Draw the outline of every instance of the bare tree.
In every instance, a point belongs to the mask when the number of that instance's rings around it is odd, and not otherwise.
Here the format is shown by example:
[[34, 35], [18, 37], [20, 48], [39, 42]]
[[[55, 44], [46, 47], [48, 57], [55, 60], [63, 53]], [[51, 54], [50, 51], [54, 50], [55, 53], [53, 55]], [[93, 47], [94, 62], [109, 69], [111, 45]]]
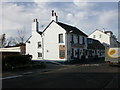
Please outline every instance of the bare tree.
[[7, 45], [5, 46], [16, 46], [17, 42], [15, 38], [13, 37], [11, 37], [7, 39]]
[[25, 37], [26, 39], [25, 34], [25, 26], [23, 29], [19, 29], [18, 32], [18, 37], [17, 35], [16, 39], [18, 43], [18, 44], [26, 42], [25, 41]]
[[5, 47], [6, 43], [6, 39], [5, 34], [1, 34], [3, 35], [0, 35], [0, 46], [1, 48]]

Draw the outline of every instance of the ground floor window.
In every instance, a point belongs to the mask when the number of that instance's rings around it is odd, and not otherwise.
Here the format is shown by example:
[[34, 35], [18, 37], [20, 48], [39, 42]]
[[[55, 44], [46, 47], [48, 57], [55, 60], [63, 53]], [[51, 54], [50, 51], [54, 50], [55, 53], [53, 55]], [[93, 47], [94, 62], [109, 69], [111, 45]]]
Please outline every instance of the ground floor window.
[[42, 57], [42, 53], [38, 52], [38, 57]]

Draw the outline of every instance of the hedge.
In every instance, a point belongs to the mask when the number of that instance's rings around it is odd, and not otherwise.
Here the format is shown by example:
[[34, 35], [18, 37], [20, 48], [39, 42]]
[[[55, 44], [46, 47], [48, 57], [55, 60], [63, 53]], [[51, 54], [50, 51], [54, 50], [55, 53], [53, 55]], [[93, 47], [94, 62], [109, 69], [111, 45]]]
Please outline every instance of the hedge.
[[23, 65], [28, 64], [31, 62], [31, 58], [27, 55], [6, 55], [8, 56], [3, 56], [2, 59], [2, 67], [3, 69], [6, 68], [10, 68], [8, 67], [12, 68], [10, 67], [15, 67], [19, 65]]

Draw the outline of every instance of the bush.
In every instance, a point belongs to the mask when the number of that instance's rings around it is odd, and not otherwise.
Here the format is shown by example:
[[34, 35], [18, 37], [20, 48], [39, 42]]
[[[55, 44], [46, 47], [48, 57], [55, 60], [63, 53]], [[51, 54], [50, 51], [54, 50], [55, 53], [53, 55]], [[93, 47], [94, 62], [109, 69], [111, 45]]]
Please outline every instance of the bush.
[[2, 65], [3, 69], [6, 68], [17, 67], [15, 66], [28, 64], [31, 62], [31, 58], [29, 56], [25, 55], [10, 55], [6, 56], [3, 56], [2, 59]]
[[81, 58], [82, 61], [85, 61], [86, 57], [85, 59], [85, 55], [82, 55]]
[[97, 54], [96, 56], [95, 54], [95, 56], [94, 60], [98, 60], [99, 59]]

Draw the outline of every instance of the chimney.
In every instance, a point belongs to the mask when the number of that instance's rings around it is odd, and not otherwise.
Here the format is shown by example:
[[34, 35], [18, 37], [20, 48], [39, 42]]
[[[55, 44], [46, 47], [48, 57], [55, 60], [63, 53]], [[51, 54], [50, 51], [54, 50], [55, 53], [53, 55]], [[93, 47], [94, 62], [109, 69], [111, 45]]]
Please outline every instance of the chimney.
[[55, 20], [53, 21], [57, 22], [58, 21], [58, 17], [56, 13], [56, 11], [55, 13], [53, 9], [52, 12], [51, 21]]
[[54, 10], [52, 10], [52, 16], [54, 16]]
[[32, 23], [32, 32], [38, 32], [39, 28], [39, 23], [37, 19], [34, 19]]
[[105, 32], [105, 28], [103, 28], [103, 32]]

